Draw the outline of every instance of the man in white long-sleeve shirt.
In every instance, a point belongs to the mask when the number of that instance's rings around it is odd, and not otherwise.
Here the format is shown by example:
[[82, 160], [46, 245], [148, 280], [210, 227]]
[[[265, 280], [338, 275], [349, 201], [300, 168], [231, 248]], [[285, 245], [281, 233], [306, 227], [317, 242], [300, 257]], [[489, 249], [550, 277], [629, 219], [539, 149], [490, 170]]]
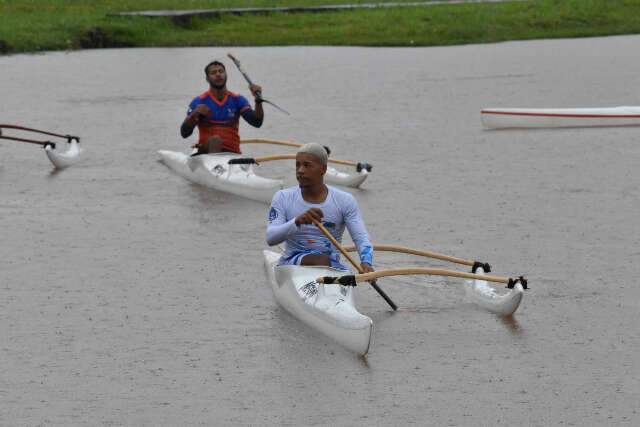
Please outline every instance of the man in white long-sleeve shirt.
[[300, 148], [296, 156], [296, 177], [300, 186], [280, 190], [274, 195], [269, 213], [269, 223], [266, 236], [268, 245], [275, 245], [286, 241], [285, 250], [280, 260], [280, 264], [308, 265], [320, 265], [346, 269], [340, 262], [340, 253], [313, 223], [314, 219], [321, 222], [340, 243], [346, 226], [357, 248], [363, 272], [373, 271], [373, 250], [356, 201], [351, 194], [325, 185], [323, 179], [327, 169], [327, 153], [322, 145], [311, 143]]

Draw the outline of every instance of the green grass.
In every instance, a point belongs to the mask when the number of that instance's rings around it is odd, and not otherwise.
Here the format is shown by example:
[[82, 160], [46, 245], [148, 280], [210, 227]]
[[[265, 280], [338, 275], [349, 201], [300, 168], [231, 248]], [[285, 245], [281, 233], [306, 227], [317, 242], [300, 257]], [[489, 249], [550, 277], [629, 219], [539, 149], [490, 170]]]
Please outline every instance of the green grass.
[[162, 9], [194, 9], [228, 7], [306, 6], [328, 4], [367, 3], [373, 0], [297, 0], [281, 1], [259, 0], [139, 0], [108, 0], [104, 1], [64, 0], [0, 0], [0, 52], [8, 53], [100, 47], [147, 46], [306, 45], [416, 46], [495, 42], [504, 40], [611, 35], [640, 33], [640, 0], [535, 0], [528, 2], [492, 4], [445, 5], [431, 7], [296, 14], [279, 13], [264, 15], [222, 16], [216, 19], [195, 18], [186, 25], [178, 25], [168, 18], [122, 17], [109, 15], [123, 11]]

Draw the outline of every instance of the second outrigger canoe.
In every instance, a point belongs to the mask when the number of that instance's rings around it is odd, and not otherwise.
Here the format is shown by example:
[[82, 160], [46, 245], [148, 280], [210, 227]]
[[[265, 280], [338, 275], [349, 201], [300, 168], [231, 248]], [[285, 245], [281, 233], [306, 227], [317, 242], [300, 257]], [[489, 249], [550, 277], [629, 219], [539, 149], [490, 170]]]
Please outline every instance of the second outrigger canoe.
[[[210, 188], [235, 194], [254, 200], [269, 203], [276, 191], [283, 188], [283, 181], [279, 179], [273, 179], [260, 176], [255, 172], [254, 165], [264, 161], [295, 159], [295, 154], [286, 154], [252, 158], [233, 153], [227, 153], [205, 154], [193, 156], [180, 152], [165, 150], [159, 150], [159, 154], [163, 163], [179, 175], [191, 181]], [[325, 183], [354, 187], [359, 187], [366, 179], [371, 169], [371, 165], [364, 163], [356, 163], [340, 160], [330, 159], [329, 162], [350, 166], [355, 165], [357, 173], [353, 174], [342, 172], [328, 165], [325, 177]]]
[[640, 106], [621, 106], [619, 107], [595, 108], [488, 108], [481, 110], [481, 121], [486, 128], [495, 129], [524, 128], [547, 128], [570, 127], [598, 127], [621, 126], [640, 126]]

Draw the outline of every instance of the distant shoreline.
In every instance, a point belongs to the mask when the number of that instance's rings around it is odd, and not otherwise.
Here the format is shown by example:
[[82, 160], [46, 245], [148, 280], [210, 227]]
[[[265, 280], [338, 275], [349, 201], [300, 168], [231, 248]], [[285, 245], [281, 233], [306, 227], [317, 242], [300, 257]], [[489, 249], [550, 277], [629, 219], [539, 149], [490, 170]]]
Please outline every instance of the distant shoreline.
[[[152, 9], [170, 11], [175, 15], [184, 12], [184, 3], [174, 0], [114, 0], [105, 5], [101, 2], [80, 5], [71, 0], [61, 0], [53, 5], [47, 0], [15, 0], [0, 4], [0, 54], [24, 53], [41, 51], [125, 47], [245, 46], [331, 45], [336, 46], [395, 46], [402, 47], [489, 43], [513, 40], [586, 37], [640, 33], [640, 2], [631, 3], [618, 0], [568, 0], [561, 2], [542, 0], [461, 4], [457, 1], [429, 6], [409, 6], [407, 1], [397, 0], [404, 7], [384, 7], [301, 13], [215, 14], [208, 16], [191, 16], [186, 20], [168, 16], [151, 19], [144, 16], [115, 16], [122, 13]], [[263, 8], [276, 4], [281, 7], [303, 8], [330, 5], [341, 8], [354, 4], [364, 6], [372, 2], [333, 0], [293, 0], [274, 2], [254, 0], [219, 0], [212, 5], [222, 8]], [[196, 0], [189, 3], [191, 8], [211, 9], [212, 1]]]
[[429, 0], [425, 1], [395, 2], [356, 3], [308, 6], [298, 6], [252, 7], [219, 8], [205, 9], [177, 10], [152, 10], [121, 12], [112, 15], [117, 16], [131, 16], [156, 18], [159, 17], [168, 17], [185, 21], [191, 18], [198, 17], [216, 17], [227, 14], [234, 15], [257, 14], [290, 13], [310, 13], [331, 12], [350, 11], [364, 9], [372, 10], [375, 9], [385, 9], [415, 7], [431, 7], [441, 5], [490, 3], [524, 2], [533, 0]]

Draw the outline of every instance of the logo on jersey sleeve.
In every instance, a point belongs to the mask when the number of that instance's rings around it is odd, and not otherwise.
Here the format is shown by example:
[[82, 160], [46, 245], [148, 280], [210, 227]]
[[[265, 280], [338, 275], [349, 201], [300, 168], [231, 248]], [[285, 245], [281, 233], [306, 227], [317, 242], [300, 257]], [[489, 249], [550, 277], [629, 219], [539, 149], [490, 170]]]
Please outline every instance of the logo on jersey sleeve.
[[270, 211], [269, 212], [269, 222], [272, 222], [277, 218], [278, 214], [275, 208], [271, 207]]

